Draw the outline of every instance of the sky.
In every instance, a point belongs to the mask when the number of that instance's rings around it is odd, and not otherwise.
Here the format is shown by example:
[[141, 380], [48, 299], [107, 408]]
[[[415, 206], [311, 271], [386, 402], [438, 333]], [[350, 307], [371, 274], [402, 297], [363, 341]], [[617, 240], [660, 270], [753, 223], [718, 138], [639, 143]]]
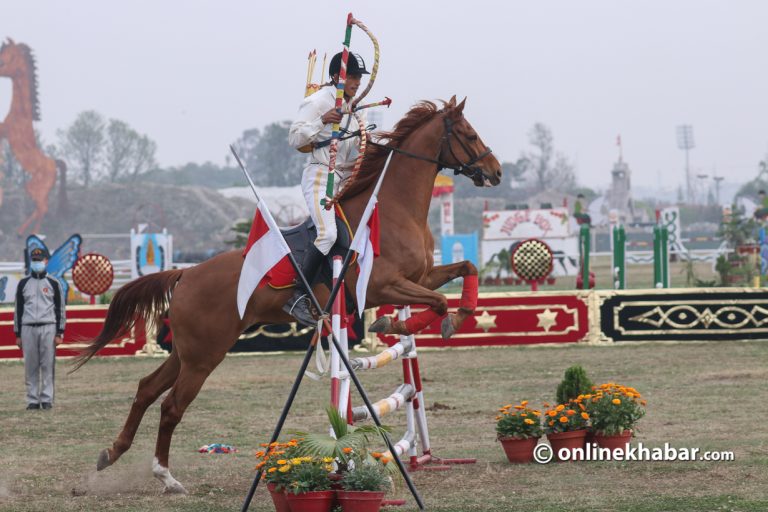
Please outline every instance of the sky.
[[[727, 183], [753, 179], [768, 150], [768, 69], [766, 65], [768, 1], [646, 0], [640, 3], [620, 0], [481, 1], [423, 0], [283, 2], [174, 0], [67, 0], [3, 0], [0, 15], [0, 36], [30, 45], [37, 59], [42, 119], [35, 125], [47, 142], [56, 142], [56, 130], [70, 125], [80, 111], [95, 109], [107, 118], [121, 119], [158, 142], [157, 161], [164, 167], [209, 161], [224, 165], [229, 145], [245, 130], [294, 117], [303, 96], [309, 50], [331, 55], [341, 49], [347, 12], [351, 11], [378, 37], [382, 51], [379, 74], [368, 100], [393, 98], [393, 107], [383, 112], [383, 125], [390, 128], [416, 101], [468, 97], [465, 115], [500, 161], [513, 161], [529, 148], [527, 136], [535, 122], [545, 123], [553, 132], [555, 147], [574, 162], [579, 183], [602, 190], [609, 186], [611, 169], [618, 156], [617, 135], [621, 135], [624, 159], [630, 164], [633, 185], [652, 190], [673, 189], [684, 183], [684, 154], [676, 145], [676, 126], [692, 124], [696, 146], [690, 153], [692, 174], [723, 175]], [[370, 63], [374, 52], [364, 32], [354, 29], [350, 46]], [[11, 101], [10, 81], [0, 77], [0, 114], [3, 118]]]

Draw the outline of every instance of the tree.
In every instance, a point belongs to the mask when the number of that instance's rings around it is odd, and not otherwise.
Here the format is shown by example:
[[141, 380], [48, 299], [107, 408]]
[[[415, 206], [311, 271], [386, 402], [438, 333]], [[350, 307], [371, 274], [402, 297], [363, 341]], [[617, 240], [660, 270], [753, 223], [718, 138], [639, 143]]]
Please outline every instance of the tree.
[[131, 177], [134, 180], [141, 174], [153, 169], [157, 164], [155, 159], [155, 155], [157, 146], [155, 142], [150, 139], [145, 134], [137, 138], [131, 161]]
[[261, 186], [293, 186], [300, 183], [306, 155], [297, 151], [288, 144], [288, 133], [291, 122], [287, 121], [272, 122], [261, 130], [256, 128], [245, 130], [236, 143], [237, 148], [250, 172], [255, 184]]
[[115, 182], [122, 174], [126, 172], [128, 162], [135, 147], [138, 137], [138, 133], [129, 127], [127, 123], [114, 119], [110, 119], [106, 132], [105, 158], [106, 170], [106, 175], [110, 182]]
[[75, 168], [79, 173], [83, 183], [87, 187], [97, 177], [96, 173], [104, 151], [105, 125], [104, 119], [97, 111], [89, 110], [80, 113], [72, 125], [66, 129], [57, 131], [62, 151], [68, 162], [72, 163]]
[[114, 182], [124, 175], [134, 180], [140, 174], [149, 170], [156, 165], [155, 157], [156, 145], [148, 136], [140, 134], [123, 121], [111, 119], [107, 131], [107, 137], [105, 149], [106, 174], [110, 182]]
[[529, 180], [533, 180], [536, 191], [551, 189], [565, 192], [572, 190], [576, 183], [573, 166], [564, 154], [554, 151], [553, 138], [550, 128], [541, 123], [536, 123], [529, 133], [529, 142], [536, 150], [523, 153], [515, 165], [517, 173], [520, 178], [527, 174]]

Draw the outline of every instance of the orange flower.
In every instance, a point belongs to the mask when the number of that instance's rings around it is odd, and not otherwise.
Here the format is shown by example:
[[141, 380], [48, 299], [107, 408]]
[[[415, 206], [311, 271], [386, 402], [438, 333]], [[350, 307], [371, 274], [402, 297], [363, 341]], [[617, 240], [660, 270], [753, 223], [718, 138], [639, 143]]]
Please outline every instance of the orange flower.
[[520, 405], [515, 405], [514, 408], [518, 410], [521, 410], [525, 408], [524, 406]]
[[262, 450], [258, 451], [255, 454], [256, 457], [263, 457], [265, 454], [266, 453]]
[[382, 456], [379, 460], [380, 460], [381, 463], [385, 465], [391, 461], [391, 458]]
[[533, 413], [533, 414], [538, 417], [541, 415], [541, 412], [537, 410], [535, 410], [531, 412]]
[[266, 462], [262, 461], [256, 465], [256, 470], [260, 470], [262, 468], [266, 465]]
[[644, 406], [646, 406], [647, 403], [646, 400], [645, 401], [644, 399], [639, 402]]
[[342, 449], [343, 453], [348, 454], [352, 452], [354, 450], [350, 447], [346, 447]]
[[522, 401], [521, 404], [522, 406], [526, 406], [529, 402], [526, 400]]
[[588, 413], [582, 411], [581, 416], [584, 420], [589, 420], [590, 417]]
[[557, 411], [553, 410], [551, 410], [546, 413], [551, 417], [553, 417], [557, 415]]
[[376, 459], [381, 458], [383, 454], [379, 452], [371, 452], [371, 456]]
[[586, 409], [584, 405], [580, 403], [579, 402], [579, 406], [582, 411], [586, 411]]
[[612, 401], [613, 404], [615, 405], [619, 405], [621, 404], [621, 400], [617, 398], [614, 398]]
[[561, 404], [557, 406], [555, 410], [558, 412], [562, 411], [565, 407], [563, 404]]
[[549, 426], [553, 426], [555, 422], [553, 421], [555, 420], [550, 420], [548, 423]]
[[559, 420], [561, 424], [562, 423], [566, 423], [568, 422], [568, 418], [565, 416], [561, 416]]
[[533, 420], [529, 419], [525, 419], [524, 422], [529, 425], [533, 425], [535, 422]]
[[566, 411], [566, 413], [568, 416], [572, 416], [577, 413], [575, 412], [577, 411], [570, 409]]

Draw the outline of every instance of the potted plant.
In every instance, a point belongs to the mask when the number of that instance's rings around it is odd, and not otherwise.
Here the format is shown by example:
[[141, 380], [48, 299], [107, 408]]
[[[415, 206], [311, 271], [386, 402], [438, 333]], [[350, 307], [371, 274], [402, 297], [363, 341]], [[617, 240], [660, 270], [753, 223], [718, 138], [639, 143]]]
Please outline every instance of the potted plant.
[[644, 416], [646, 402], [635, 388], [613, 383], [607, 383], [599, 386], [594, 386], [593, 393], [584, 396], [591, 422], [591, 430], [594, 434], [594, 440], [599, 446], [611, 449], [626, 449], [635, 428], [638, 420]]
[[287, 470], [280, 471], [279, 469], [287, 464], [290, 459], [298, 455], [297, 448], [300, 440], [292, 439], [286, 443], [265, 443], [261, 444], [263, 449], [256, 452], [256, 456], [261, 460], [256, 466], [256, 470], [262, 470], [262, 478], [266, 483], [272, 499], [276, 512], [291, 512], [286, 497], [286, 487], [290, 482]]
[[388, 459], [373, 451], [370, 455], [375, 460], [371, 461], [368, 457], [353, 456], [349, 462], [347, 471], [343, 475], [341, 481], [342, 490], [337, 490], [337, 500], [341, 507], [343, 512], [379, 512], [385, 492], [390, 486], [390, 478], [385, 468]]
[[571, 460], [577, 460], [576, 448], [581, 448], [583, 453], [588, 424], [590, 417], [583, 403], [583, 394], [565, 404], [560, 404], [553, 408], [547, 410], [544, 416], [544, 430], [557, 460], [563, 460], [559, 455], [559, 451], [564, 448], [571, 449]]
[[531, 463], [534, 458], [533, 453], [536, 445], [543, 432], [541, 426], [540, 411], [529, 408], [528, 401], [524, 400], [518, 405], [507, 404], [499, 409], [500, 414], [496, 416], [497, 422], [496, 426], [497, 438], [501, 443], [509, 462], [514, 463]]
[[336, 494], [331, 488], [331, 481], [328, 473], [333, 470], [333, 465], [320, 458], [306, 456], [285, 460], [286, 464], [278, 467], [277, 471], [285, 473], [289, 480], [286, 496], [291, 512], [330, 512]]

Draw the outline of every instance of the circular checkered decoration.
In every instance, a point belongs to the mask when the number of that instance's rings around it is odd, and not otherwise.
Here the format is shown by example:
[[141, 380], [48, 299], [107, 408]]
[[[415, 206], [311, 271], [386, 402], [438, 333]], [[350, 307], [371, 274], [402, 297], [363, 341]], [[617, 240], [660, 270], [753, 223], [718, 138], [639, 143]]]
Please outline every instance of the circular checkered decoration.
[[549, 246], [544, 242], [538, 239], [528, 239], [518, 244], [511, 254], [511, 262], [513, 271], [522, 279], [530, 282], [539, 281], [548, 277], [552, 271], [553, 265], [553, 254]]
[[82, 293], [93, 296], [102, 294], [108, 290], [113, 283], [114, 275], [113, 267], [109, 259], [101, 254], [93, 253], [89, 253], [78, 258], [72, 270], [72, 277], [75, 287]]

